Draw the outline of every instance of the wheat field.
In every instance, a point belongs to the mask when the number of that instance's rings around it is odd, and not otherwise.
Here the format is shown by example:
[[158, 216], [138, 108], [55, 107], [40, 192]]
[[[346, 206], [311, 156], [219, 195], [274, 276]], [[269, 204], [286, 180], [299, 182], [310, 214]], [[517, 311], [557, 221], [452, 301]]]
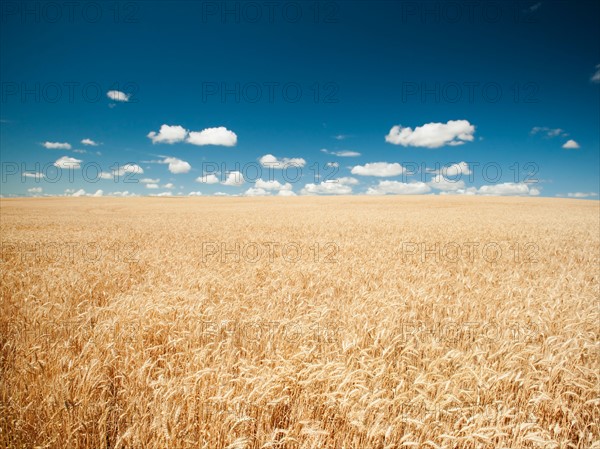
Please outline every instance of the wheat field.
[[600, 262], [600, 202], [541, 198], [357, 196], [353, 197], [244, 198], [59, 198], [1, 199], [0, 446], [10, 448], [269, 448], [317, 449], [450, 448], [600, 448], [599, 266]]

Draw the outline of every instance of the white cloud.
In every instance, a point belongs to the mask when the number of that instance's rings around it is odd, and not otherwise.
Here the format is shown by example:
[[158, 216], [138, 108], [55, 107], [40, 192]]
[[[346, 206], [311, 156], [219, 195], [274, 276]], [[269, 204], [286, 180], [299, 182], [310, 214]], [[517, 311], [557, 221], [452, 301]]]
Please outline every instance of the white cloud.
[[344, 185], [357, 185], [360, 183], [359, 182], [356, 178], [350, 177], [342, 177], [331, 181], [337, 182]]
[[566, 142], [566, 143], [562, 145], [562, 148], [567, 149], [579, 149], [580, 147], [580, 145], [574, 140], [571, 139]]
[[212, 195], [215, 196], [233, 196], [229, 194], [224, 192], [216, 192]]
[[324, 165], [327, 167], [336, 168], [338, 168], [340, 164], [337, 162], [328, 162]]
[[170, 125], [163, 124], [158, 132], [152, 131], [146, 136], [151, 139], [154, 144], [159, 143], [164, 143], [171, 144], [184, 141], [187, 143], [200, 146], [207, 145], [235, 146], [237, 143], [237, 135], [233, 132], [224, 127], [219, 127], [207, 128], [201, 131], [190, 131], [179, 125]]
[[117, 191], [109, 194], [110, 196], [125, 197], [133, 197], [138, 196], [137, 194], [127, 191]]
[[361, 155], [361, 153], [354, 151], [347, 150], [337, 151], [330, 151], [326, 149], [321, 149], [321, 152], [332, 155], [340, 157], [357, 157]]
[[463, 161], [458, 163], [445, 166], [437, 173], [440, 174], [440, 173], [447, 177], [452, 177], [452, 178], [464, 175], [470, 175], [471, 173], [470, 169], [467, 163]]
[[306, 161], [302, 158], [283, 158], [279, 159], [271, 154], [266, 154], [259, 159], [260, 164], [264, 167], [270, 167], [276, 169], [284, 169], [290, 166], [301, 168], [306, 165]]
[[149, 196], [162, 197], [167, 197], [172, 196], [172, 193], [170, 192], [162, 192], [157, 194], [152, 194]]
[[442, 175], [438, 174], [433, 177], [430, 182], [426, 183], [432, 188], [443, 191], [456, 191], [465, 188], [465, 184], [463, 180], [459, 179], [447, 179]]
[[424, 194], [430, 192], [431, 188], [426, 184], [422, 182], [415, 182], [407, 183], [395, 181], [384, 180], [379, 182], [377, 186], [369, 188], [366, 193], [369, 195], [377, 195], [394, 194], [405, 195]]
[[598, 193], [592, 192], [576, 192], [572, 193], [568, 193], [567, 196], [573, 198], [585, 198], [598, 196]]
[[112, 179], [113, 177], [114, 176], [110, 173], [105, 172], [101, 172], [99, 175], [100, 179]]
[[168, 169], [171, 173], [176, 174], [187, 173], [191, 170], [191, 166], [188, 162], [172, 157], [167, 157], [161, 162], [168, 165]]
[[599, 64], [595, 66], [596, 70], [596, 71], [592, 76], [590, 80], [592, 82], [596, 83], [600, 83], [600, 64]]
[[191, 144], [201, 146], [206, 145], [235, 146], [237, 143], [237, 135], [233, 132], [222, 126], [220, 127], [207, 128], [199, 132], [191, 131], [186, 141]]
[[40, 180], [44, 178], [44, 174], [40, 172], [36, 172], [32, 173], [28, 172], [26, 172], [22, 174], [26, 177], [28, 177], [33, 178], [37, 180]]
[[532, 128], [530, 132], [531, 135], [535, 135], [539, 133], [544, 133], [547, 137], [551, 138], [556, 137], [560, 135], [564, 136], [568, 135], [563, 129], [559, 128], [537, 127], [537, 126]]
[[86, 196], [86, 193], [84, 189], [79, 189], [70, 196], [77, 197]]
[[280, 190], [277, 195], [280, 196], [298, 196], [293, 191], [289, 190]]
[[348, 195], [352, 193], [352, 189], [350, 186], [342, 184], [338, 182], [326, 181], [317, 184], [312, 183], [304, 185], [306, 186], [299, 192], [304, 195]]
[[156, 184], [160, 182], [160, 180], [159, 178], [155, 179], [149, 178], [144, 178], [139, 181], [139, 182], [143, 184]]
[[34, 188], [29, 188], [27, 191], [31, 193], [42, 193], [43, 189], [44, 188], [38, 187], [32, 187]]
[[144, 170], [138, 165], [134, 163], [128, 163], [118, 168], [117, 170], [113, 171], [113, 175], [118, 176], [122, 176], [126, 174], [143, 174]]
[[66, 156], [64, 156], [55, 161], [54, 163], [54, 167], [55, 166], [62, 169], [67, 169], [71, 168], [74, 169], [78, 169], [80, 168], [80, 164], [82, 161], [77, 159]]
[[333, 137], [337, 140], [343, 140], [349, 137], [348, 135], [340, 134]]
[[188, 196], [202, 196], [202, 193], [199, 191], [193, 191], [189, 193]]
[[100, 144], [88, 138], [84, 138], [86, 139], [82, 139], [81, 142], [82, 144], [90, 146], [97, 146]]
[[289, 183], [282, 184], [276, 180], [269, 181], [265, 181], [259, 178], [255, 183], [255, 187], [259, 189], [263, 189], [265, 190], [272, 191], [291, 190], [293, 186]]
[[494, 185], [487, 185], [481, 186], [476, 193], [483, 195], [504, 196], [513, 196], [530, 195], [535, 196], [540, 194], [538, 189], [534, 187], [530, 187], [528, 183], [519, 183], [507, 182]]
[[159, 187], [159, 185], [155, 183], [148, 183], [144, 186], [148, 189], [158, 189]]
[[114, 101], [124, 102], [128, 102], [131, 96], [123, 92], [116, 90], [111, 90], [107, 92], [107, 97]]
[[98, 189], [95, 193], [90, 196], [95, 197], [102, 197], [104, 192], [102, 191], [104, 190]]
[[183, 141], [188, 136], [188, 131], [181, 126], [177, 125], [172, 126], [164, 124], [160, 127], [159, 133], [152, 131], [146, 136], [152, 140], [153, 144], [162, 143], [172, 144]]
[[396, 176], [401, 174], [405, 172], [405, 169], [398, 163], [376, 162], [374, 163], [368, 163], [363, 166], [358, 165], [353, 167], [351, 170], [352, 174], [363, 176], [372, 176], [383, 177]]
[[262, 188], [251, 187], [244, 194], [244, 196], [266, 196], [270, 195], [270, 192]]
[[233, 172], [229, 172], [225, 181], [221, 182], [222, 185], [231, 186], [241, 186], [245, 181], [243, 176], [241, 172], [237, 171], [231, 171]]
[[475, 126], [471, 124], [466, 120], [451, 120], [446, 123], [429, 123], [413, 129], [409, 127], [393, 126], [388, 134], [385, 138], [386, 142], [397, 145], [408, 146], [432, 148], [438, 148], [447, 145], [453, 146], [465, 144], [465, 142], [474, 140]]
[[168, 183], [164, 185], [163, 184], [163, 188], [169, 189], [173, 189], [174, 188], [174, 184], [172, 183]]
[[219, 180], [217, 176], [213, 174], [205, 174], [205, 175], [198, 177], [195, 181], [199, 183], [210, 184], [215, 184], [219, 182]]
[[50, 149], [64, 149], [69, 150], [73, 147], [68, 143], [64, 142], [51, 142], [47, 141], [42, 144], [45, 148]]

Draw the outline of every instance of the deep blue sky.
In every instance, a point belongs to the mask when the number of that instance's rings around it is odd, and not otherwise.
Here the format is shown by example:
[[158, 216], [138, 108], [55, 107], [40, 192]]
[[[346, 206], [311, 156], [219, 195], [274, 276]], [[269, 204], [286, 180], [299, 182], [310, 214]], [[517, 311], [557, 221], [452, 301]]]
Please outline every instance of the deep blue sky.
[[[3, 196], [53, 194], [130, 192], [142, 195], [203, 193], [260, 194], [266, 191], [250, 179], [239, 187], [221, 184], [236, 166], [256, 167], [262, 155], [305, 159], [301, 178], [290, 183], [294, 193], [435, 193], [446, 191], [485, 193], [559, 195], [598, 198], [600, 138], [600, 79], [593, 79], [600, 63], [600, 2], [535, 1], [402, 1], [276, 2], [145, 2], [2, 2], [0, 37], [2, 192]], [[394, 125], [412, 128], [463, 120], [475, 127], [463, 144], [429, 148], [418, 137], [408, 146], [390, 144], [384, 139]], [[147, 135], [164, 124], [194, 131], [223, 126], [237, 135], [236, 146], [153, 143]], [[95, 180], [95, 167], [85, 180], [80, 167], [69, 174], [63, 169], [58, 183], [21, 176], [22, 168], [57, 176], [51, 166], [62, 157], [78, 159], [81, 167], [92, 163], [109, 175], [117, 165], [138, 164], [144, 171], [129, 178], [146, 183], [109, 179]], [[436, 184], [432, 174], [395, 175], [379, 165], [370, 177], [360, 167], [377, 162], [433, 168], [465, 161], [473, 174], [463, 176], [465, 187]], [[224, 164], [215, 184], [196, 183], [209, 162]], [[330, 172], [332, 179], [353, 177], [325, 187], [315, 177], [315, 163], [323, 176]], [[187, 162], [191, 169], [171, 170], [167, 163], [155, 163], [169, 157]], [[538, 183], [523, 183], [528, 162], [536, 165]], [[502, 169], [503, 177], [495, 179], [481, 171], [486, 163]], [[112, 89], [130, 95], [129, 101], [112, 101], [106, 94]], [[221, 98], [222, 87], [233, 90], [240, 88], [239, 102], [233, 93]], [[343, 158], [330, 152], [355, 151], [361, 156]], [[69, 143], [72, 148], [45, 148], [44, 143]], [[327, 162], [340, 164], [337, 174], [327, 170]], [[298, 85], [303, 89], [297, 102], [290, 101]], [[91, 139], [101, 145], [83, 146], [81, 139]], [[275, 179], [284, 184], [283, 171], [275, 170]], [[262, 97], [253, 101], [257, 84], [262, 90]], [[255, 178], [255, 167], [241, 172]], [[579, 148], [562, 148], [571, 139]], [[269, 83], [277, 83], [269, 100]], [[208, 96], [208, 85], [218, 91]], [[261, 179], [269, 180], [266, 168]], [[280, 188], [273, 183], [272, 195]]]

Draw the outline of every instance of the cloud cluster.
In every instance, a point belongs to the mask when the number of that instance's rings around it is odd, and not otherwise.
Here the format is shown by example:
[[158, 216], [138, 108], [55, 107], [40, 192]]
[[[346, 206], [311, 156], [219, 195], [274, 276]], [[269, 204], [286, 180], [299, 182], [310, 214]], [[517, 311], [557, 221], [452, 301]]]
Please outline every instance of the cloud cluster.
[[130, 98], [130, 95], [118, 90], [111, 90], [107, 92], [107, 97], [112, 100], [114, 101], [123, 102], [128, 102]]
[[299, 192], [303, 195], [348, 195], [352, 193], [352, 189], [350, 186], [335, 181], [337, 180], [331, 180], [327, 181], [324, 181], [318, 184], [312, 183], [306, 184], [304, 188]]
[[72, 148], [71, 144], [64, 142], [51, 142], [47, 141], [42, 144], [45, 148], [50, 149], [64, 149], [69, 150]]
[[283, 158], [279, 159], [275, 156], [271, 154], [267, 154], [259, 158], [259, 162], [263, 167], [276, 169], [284, 169], [291, 166], [295, 167], [302, 168], [306, 165], [305, 159], [301, 158]]
[[431, 188], [423, 182], [412, 182], [408, 183], [388, 180], [382, 180], [377, 186], [369, 188], [366, 193], [368, 195], [384, 195], [388, 194], [405, 195], [425, 194], [430, 192]]
[[224, 127], [219, 127], [207, 128], [201, 131], [190, 131], [179, 125], [171, 125], [163, 124], [158, 132], [152, 131], [148, 133], [147, 137], [151, 139], [154, 144], [164, 143], [169, 144], [184, 142], [194, 145], [200, 146], [209, 145], [214, 145], [231, 147], [237, 145], [237, 136], [234, 132], [229, 130]]
[[416, 128], [404, 127], [400, 125], [393, 126], [385, 138], [386, 142], [396, 145], [431, 148], [438, 148], [446, 145], [455, 146], [463, 144], [474, 140], [475, 126], [471, 124], [466, 120], [451, 120], [446, 123], [438, 123], [432, 122]]
[[390, 177], [397, 176], [405, 172], [405, 168], [398, 163], [378, 162], [368, 163], [363, 166], [359, 165], [352, 167], [351, 172], [353, 174], [361, 176]]
[[326, 154], [333, 155], [339, 157], [356, 157], [361, 156], [361, 153], [354, 151], [347, 150], [337, 151], [330, 151], [326, 149], [321, 149], [321, 153], [322, 152]]

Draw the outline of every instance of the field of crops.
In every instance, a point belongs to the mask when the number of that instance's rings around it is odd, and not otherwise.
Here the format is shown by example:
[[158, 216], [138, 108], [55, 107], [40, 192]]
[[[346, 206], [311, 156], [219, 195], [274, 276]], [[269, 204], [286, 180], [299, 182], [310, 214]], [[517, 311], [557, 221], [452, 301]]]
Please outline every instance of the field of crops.
[[600, 202], [543, 198], [357, 196], [351, 197], [243, 198], [74, 198], [4, 199], [0, 200], [2, 252], [0, 260], [0, 448], [288, 448], [293, 449], [474, 448], [600, 448]]

